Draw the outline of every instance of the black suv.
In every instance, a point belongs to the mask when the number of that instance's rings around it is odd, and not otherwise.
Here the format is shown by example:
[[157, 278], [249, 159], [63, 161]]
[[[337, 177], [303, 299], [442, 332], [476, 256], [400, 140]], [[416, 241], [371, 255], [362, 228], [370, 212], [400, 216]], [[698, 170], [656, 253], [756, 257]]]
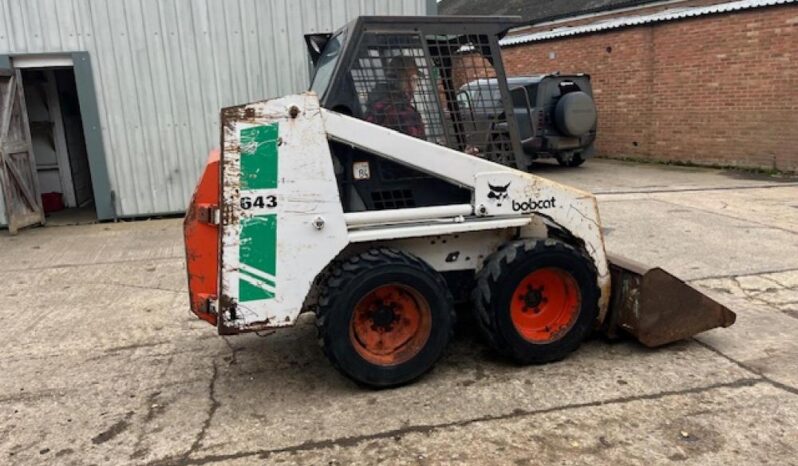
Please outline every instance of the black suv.
[[[580, 165], [594, 153], [597, 117], [589, 75], [584, 74], [572, 75], [549, 74], [535, 76], [511, 77], [507, 79], [510, 90], [514, 116], [517, 123], [523, 151], [534, 159], [554, 156], [561, 165], [572, 167]], [[493, 149], [501, 144], [509, 144], [510, 137], [503, 124], [497, 121], [496, 109], [502, 108], [494, 102], [502, 100], [496, 78], [474, 80], [464, 85], [459, 89], [457, 97], [463, 116], [466, 132], [469, 136], [469, 152], [477, 155], [482, 154], [500, 163], [511, 164], [512, 160], [503, 160], [501, 156], [508, 152]]]

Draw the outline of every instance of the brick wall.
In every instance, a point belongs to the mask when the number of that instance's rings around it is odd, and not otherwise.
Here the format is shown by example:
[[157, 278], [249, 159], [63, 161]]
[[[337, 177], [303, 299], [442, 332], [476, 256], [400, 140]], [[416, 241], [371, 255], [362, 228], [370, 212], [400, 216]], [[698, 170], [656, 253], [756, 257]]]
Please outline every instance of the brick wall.
[[791, 5], [687, 19], [503, 48], [503, 56], [508, 76], [559, 71], [564, 73], [585, 72], [591, 74], [599, 113], [597, 148], [599, 155], [611, 157], [632, 157], [656, 160], [798, 171], [798, 7]]

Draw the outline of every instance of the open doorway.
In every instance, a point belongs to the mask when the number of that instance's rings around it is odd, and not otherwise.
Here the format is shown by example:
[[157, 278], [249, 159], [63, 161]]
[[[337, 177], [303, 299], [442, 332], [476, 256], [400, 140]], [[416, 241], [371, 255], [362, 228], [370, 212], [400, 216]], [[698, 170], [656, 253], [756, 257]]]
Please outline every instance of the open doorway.
[[21, 75], [30, 130], [31, 144], [37, 178], [47, 225], [59, 225], [95, 222], [97, 218], [94, 203], [91, 177], [74, 71], [72, 67], [21, 68]]

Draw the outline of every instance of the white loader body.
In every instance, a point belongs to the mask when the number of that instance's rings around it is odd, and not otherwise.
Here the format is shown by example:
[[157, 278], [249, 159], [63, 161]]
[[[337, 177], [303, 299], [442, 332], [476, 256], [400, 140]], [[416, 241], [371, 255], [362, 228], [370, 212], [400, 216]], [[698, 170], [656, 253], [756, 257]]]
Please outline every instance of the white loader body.
[[[234, 333], [293, 325], [301, 311], [314, 303], [314, 281], [344, 250], [373, 245], [392, 246], [419, 257], [437, 271], [480, 270], [484, 259], [510, 238], [545, 238], [553, 231], [565, 232], [594, 263], [600, 292], [598, 323], [605, 318], [610, 297], [610, 276], [596, 200], [591, 194], [536, 176], [321, 108], [315, 94], [307, 93], [225, 109], [222, 114], [221, 201], [219, 220], [221, 230], [219, 294], [212, 308], [218, 316], [221, 333]], [[471, 204], [344, 213], [340, 200], [334, 163], [329, 148], [329, 140], [347, 144], [472, 190]], [[367, 165], [357, 165], [355, 177], [369, 176]]]

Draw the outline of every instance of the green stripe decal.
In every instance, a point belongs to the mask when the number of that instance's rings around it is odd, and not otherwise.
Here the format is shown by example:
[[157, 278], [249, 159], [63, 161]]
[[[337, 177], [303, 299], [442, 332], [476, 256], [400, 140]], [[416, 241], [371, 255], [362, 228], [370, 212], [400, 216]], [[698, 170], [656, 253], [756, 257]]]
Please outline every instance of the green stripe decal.
[[257, 273], [253, 273], [252, 271], [247, 269], [241, 268], [239, 271], [240, 273], [253, 280], [256, 280], [262, 282], [266, 285], [272, 287], [276, 287], [276, 283], [274, 279], [265, 277], [262, 275]]
[[269, 299], [274, 299], [274, 293], [271, 292], [252, 284], [243, 279], [239, 281], [239, 302], [244, 302]]
[[273, 124], [244, 129], [240, 131], [241, 162], [240, 190], [269, 189], [277, 188], [278, 159], [278, 124]]
[[[250, 216], [242, 215], [240, 223], [239, 248], [239, 302], [244, 302], [271, 299], [275, 298], [276, 278], [277, 217], [274, 213], [265, 214], [261, 211], [250, 211], [254, 215]], [[240, 130], [240, 193], [242, 197], [247, 196], [254, 197], [263, 195], [263, 191], [254, 193], [251, 191], [276, 189], [278, 181], [278, 124], [274, 123]]]
[[277, 214], [270, 214], [241, 219], [241, 227], [239, 253], [240, 268], [239, 273], [239, 302], [269, 299], [274, 298], [274, 291], [276, 284], [275, 276], [276, 270]]

